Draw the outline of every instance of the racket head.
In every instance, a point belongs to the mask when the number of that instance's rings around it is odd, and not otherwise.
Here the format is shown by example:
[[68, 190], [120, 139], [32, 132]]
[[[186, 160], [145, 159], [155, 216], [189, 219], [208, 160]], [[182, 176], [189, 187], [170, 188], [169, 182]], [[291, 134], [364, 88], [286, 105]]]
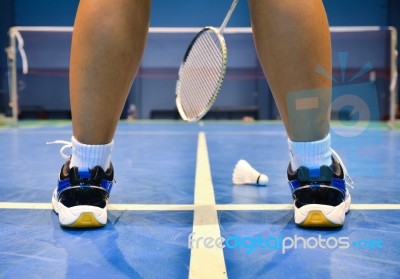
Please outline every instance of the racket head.
[[225, 74], [227, 62], [227, 50], [225, 40], [219, 30], [213, 27], [205, 27], [194, 37], [185, 54], [179, 70], [178, 78], [176, 86], [176, 105], [179, 113], [184, 121], [194, 122], [199, 120], [210, 110], [216, 99], [222, 85]]

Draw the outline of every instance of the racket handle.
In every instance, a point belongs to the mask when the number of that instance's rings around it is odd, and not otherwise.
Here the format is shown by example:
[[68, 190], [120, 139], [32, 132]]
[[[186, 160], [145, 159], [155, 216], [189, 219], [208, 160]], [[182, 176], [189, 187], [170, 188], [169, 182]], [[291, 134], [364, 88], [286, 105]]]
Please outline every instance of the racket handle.
[[222, 33], [230, 19], [233, 12], [239, 0], [234, 0], [224, 20], [220, 27], [219, 32], [220, 33]]

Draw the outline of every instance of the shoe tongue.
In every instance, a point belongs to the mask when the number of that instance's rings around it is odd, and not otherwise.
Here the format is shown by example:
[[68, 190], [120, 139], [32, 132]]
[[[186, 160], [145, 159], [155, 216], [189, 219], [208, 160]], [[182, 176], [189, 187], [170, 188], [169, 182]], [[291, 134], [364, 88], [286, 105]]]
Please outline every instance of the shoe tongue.
[[322, 166], [319, 168], [312, 168], [300, 167], [297, 172], [299, 182], [300, 181], [311, 181], [315, 182], [326, 181], [331, 181], [332, 179], [332, 170], [327, 166]]
[[91, 179], [92, 183], [96, 185], [100, 185], [102, 180], [104, 177], [104, 171], [101, 167], [97, 166], [91, 169]]
[[333, 160], [333, 162], [331, 166], [330, 167], [332, 170], [335, 176], [340, 178], [344, 177], [342, 169], [339, 163], [335, 160]]
[[79, 177], [82, 179], [90, 179], [90, 169], [88, 168], [79, 168], [78, 171]]

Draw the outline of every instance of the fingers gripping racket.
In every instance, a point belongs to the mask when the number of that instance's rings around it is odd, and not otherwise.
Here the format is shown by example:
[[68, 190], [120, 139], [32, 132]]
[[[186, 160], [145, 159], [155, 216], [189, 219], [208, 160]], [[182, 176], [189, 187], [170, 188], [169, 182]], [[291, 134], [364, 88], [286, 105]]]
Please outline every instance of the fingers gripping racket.
[[205, 27], [194, 37], [185, 54], [179, 70], [178, 78], [176, 88], [176, 102], [177, 108], [182, 118], [187, 121], [192, 122], [200, 120], [210, 109], [215, 101], [221, 87], [226, 70], [227, 58], [227, 50], [224, 37], [223, 32], [236, 6], [238, 0], [234, 0], [224, 20], [219, 29], [212, 27]]

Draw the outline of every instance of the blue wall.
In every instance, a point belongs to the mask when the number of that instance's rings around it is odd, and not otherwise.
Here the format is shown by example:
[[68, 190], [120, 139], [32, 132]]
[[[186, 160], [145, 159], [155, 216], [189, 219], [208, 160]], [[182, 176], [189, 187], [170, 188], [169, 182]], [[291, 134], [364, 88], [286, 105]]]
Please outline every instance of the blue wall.
[[15, 0], [15, 25], [24, 26], [72, 26], [74, 21], [76, 11], [79, 1], [77, 0], [33, 0]]
[[[151, 22], [151, 26], [192, 26], [219, 25], [226, 11], [231, 4], [231, 0], [153, 0], [153, 4]], [[389, 25], [389, 12], [390, 0], [325, 0], [324, 2], [329, 18], [331, 25]], [[72, 26], [76, 10], [79, 0], [14, 0], [15, 5], [14, 12], [16, 25], [41, 25]], [[241, 0], [230, 23], [231, 26], [249, 26], [250, 23], [248, 10], [246, 1]], [[400, 1], [394, 0], [395, 3]]]
[[[152, 0], [151, 25], [159, 27], [170, 26], [178, 27], [185, 26], [190, 26], [219, 25], [222, 21], [223, 17], [231, 4], [231, 0], [204, 0], [200, 1], [196, 0]], [[38, 26], [42, 25], [65, 26], [72, 26], [79, 0], [34, 0], [15, 0], [15, 24], [23, 26], [28, 25]], [[237, 8], [230, 22], [230, 26], [249, 26], [250, 24], [247, 2], [242, 0], [238, 4]]]
[[[0, 0], [0, 97], [0, 112], [4, 109], [8, 92], [6, 81], [6, 60], [3, 50], [8, 44], [7, 30], [11, 26], [17, 25], [24, 26], [72, 26], [79, 0]], [[151, 26], [190, 26], [219, 25], [231, 3], [231, 0], [153, 0], [151, 20]], [[394, 25], [400, 28], [400, 0], [324, 0], [331, 26], [372, 25]], [[229, 26], [249, 26], [250, 22], [247, 1], [241, 0], [230, 22]]]
[[385, 26], [389, 25], [390, 20], [388, 11], [390, 2], [400, 2], [397, 0], [392, 1], [388, 0], [323, 0], [328, 16], [331, 27], [332, 26]]

